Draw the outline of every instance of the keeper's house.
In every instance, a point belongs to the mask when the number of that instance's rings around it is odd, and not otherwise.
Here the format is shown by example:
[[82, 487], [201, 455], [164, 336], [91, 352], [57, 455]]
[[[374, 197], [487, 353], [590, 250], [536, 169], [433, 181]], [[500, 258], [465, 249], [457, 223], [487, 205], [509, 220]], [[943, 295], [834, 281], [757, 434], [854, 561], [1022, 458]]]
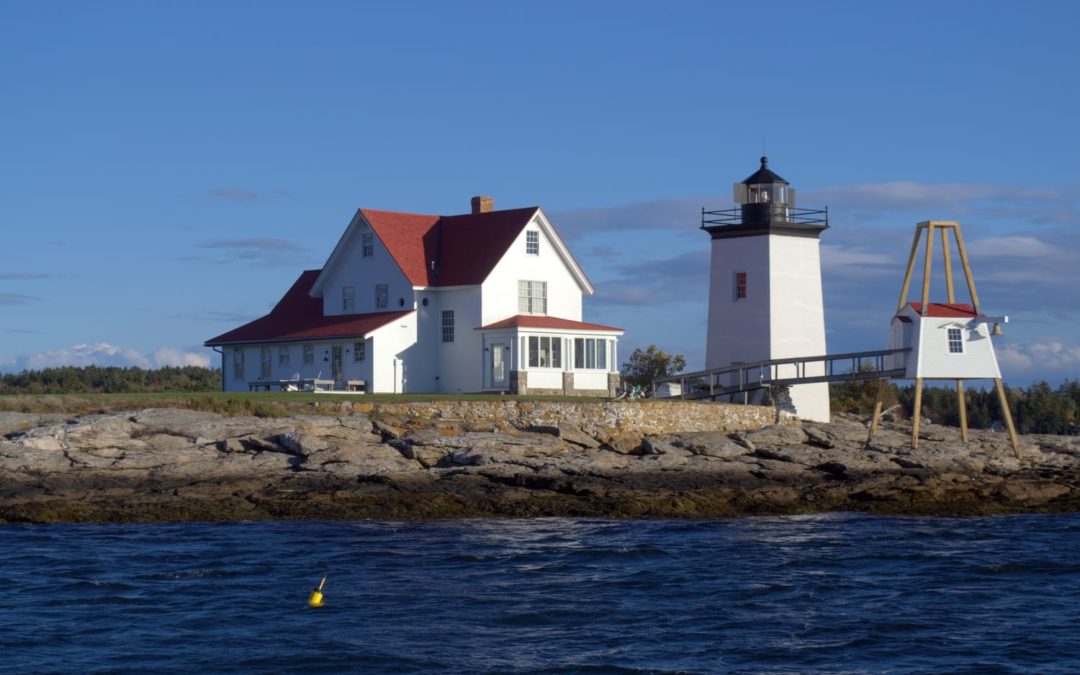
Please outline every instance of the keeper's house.
[[304, 271], [269, 314], [205, 342], [222, 353], [223, 388], [229, 392], [306, 383], [337, 389], [356, 388], [378, 393], [429, 392], [433, 393], [492, 392], [547, 394], [613, 395], [619, 381], [617, 343], [622, 329], [582, 322], [582, 295], [595, 292], [592, 285], [540, 207], [495, 211], [490, 197], [475, 197], [469, 214], [448, 217], [359, 209], [321, 270]]

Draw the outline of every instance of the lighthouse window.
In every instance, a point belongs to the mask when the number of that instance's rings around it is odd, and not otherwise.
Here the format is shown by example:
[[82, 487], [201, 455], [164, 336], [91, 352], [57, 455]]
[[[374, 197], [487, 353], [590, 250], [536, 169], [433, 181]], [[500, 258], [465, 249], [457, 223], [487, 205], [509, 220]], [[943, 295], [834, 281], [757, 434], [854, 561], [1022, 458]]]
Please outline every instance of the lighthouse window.
[[949, 353], [956, 354], [963, 354], [962, 330], [958, 328], [949, 328], [947, 331]]
[[747, 272], [735, 272], [735, 280], [734, 297], [736, 300], [741, 299], [745, 299], [747, 296]]

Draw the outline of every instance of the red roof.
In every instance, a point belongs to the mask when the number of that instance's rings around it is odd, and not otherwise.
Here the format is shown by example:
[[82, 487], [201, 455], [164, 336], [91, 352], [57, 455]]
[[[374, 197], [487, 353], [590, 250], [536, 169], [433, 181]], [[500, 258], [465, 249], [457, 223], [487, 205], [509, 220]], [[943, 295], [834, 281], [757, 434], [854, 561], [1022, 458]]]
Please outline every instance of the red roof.
[[326, 338], [360, 337], [413, 311], [385, 312], [328, 316], [323, 316], [323, 300], [309, 296], [309, 291], [322, 270], [308, 270], [303, 272], [269, 314], [207, 341], [206, 346], [231, 343], [303, 340]]
[[411, 283], [416, 286], [452, 286], [481, 284], [540, 207], [516, 209], [450, 216], [437, 216], [362, 209], [360, 211]]
[[476, 330], [490, 330], [506, 328], [540, 328], [574, 330], [609, 331], [623, 332], [623, 329], [602, 325], [587, 323], [549, 316], [527, 315], [518, 315], [477, 328]]
[[[971, 318], [978, 316], [978, 313], [972, 305], [964, 304], [936, 303], [929, 303], [928, 306], [927, 316], [934, 317]], [[922, 303], [914, 302], [908, 303], [913, 309], [917, 313], [921, 314]]]

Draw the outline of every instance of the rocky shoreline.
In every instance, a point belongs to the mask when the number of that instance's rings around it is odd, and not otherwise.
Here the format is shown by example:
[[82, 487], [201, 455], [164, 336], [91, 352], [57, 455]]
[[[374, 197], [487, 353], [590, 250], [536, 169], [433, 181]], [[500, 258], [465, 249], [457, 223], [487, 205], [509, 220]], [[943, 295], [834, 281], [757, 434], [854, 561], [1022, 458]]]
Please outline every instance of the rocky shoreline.
[[1080, 437], [1022, 436], [1018, 454], [1004, 434], [974, 431], [965, 445], [956, 429], [924, 424], [918, 449], [911, 450], [909, 424], [886, 420], [868, 446], [864, 421], [840, 415], [832, 424], [790, 423], [743, 430], [653, 432], [606, 428], [561, 418], [545, 423], [499, 423], [426, 418], [346, 407], [332, 415], [300, 415], [282, 418], [231, 417], [180, 408], [73, 417], [0, 412], [0, 523], [212, 521], [272, 519], [425, 519], [475, 517], [595, 516], [637, 518], [702, 518], [839, 511], [924, 515], [956, 515], [1080, 510]]

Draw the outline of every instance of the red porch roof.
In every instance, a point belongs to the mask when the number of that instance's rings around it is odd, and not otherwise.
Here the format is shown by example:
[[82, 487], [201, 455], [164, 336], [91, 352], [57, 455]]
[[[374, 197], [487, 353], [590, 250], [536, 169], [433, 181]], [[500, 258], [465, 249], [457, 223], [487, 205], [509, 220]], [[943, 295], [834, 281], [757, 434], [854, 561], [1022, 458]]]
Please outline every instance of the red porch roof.
[[309, 290], [322, 270], [308, 270], [303, 272], [269, 314], [207, 341], [206, 346], [235, 343], [305, 340], [324, 338], [360, 337], [415, 310], [377, 313], [323, 316], [323, 300], [310, 297]]
[[491, 330], [509, 328], [539, 328], [573, 330], [606, 331], [624, 332], [624, 329], [596, 324], [580, 322], [556, 317], [531, 315], [517, 315], [506, 319], [476, 328], [476, 330]]

